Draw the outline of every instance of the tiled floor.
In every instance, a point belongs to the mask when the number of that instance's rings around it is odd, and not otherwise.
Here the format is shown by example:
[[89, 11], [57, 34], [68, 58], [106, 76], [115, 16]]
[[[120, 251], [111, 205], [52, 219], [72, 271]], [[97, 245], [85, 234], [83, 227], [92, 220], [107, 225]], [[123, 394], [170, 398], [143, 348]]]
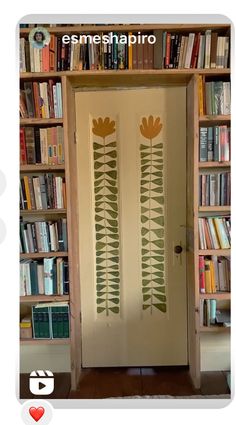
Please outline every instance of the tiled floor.
[[[82, 371], [79, 390], [70, 392], [70, 375], [65, 373], [55, 374], [55, 388], [54, 393], [43, 398], [51, 398], [95, 399], [113, 397], [119, 397], [139, 395], [168, 395], [177, 396], [206, 395], [229, 394], [229, 390], [225, 372], [202, 372], [202, 384], [200, 390], [195, 390], [192, 384], [187, 367], [168, 367], [138, 368], [135, 367], [131, 368], [103, 368], [83, 369]], [[30, 393], [28, 387], [28, 382], [29, 376], [23, 373], [20, 380], [20, 391], [21, 399], [37, 398]]]

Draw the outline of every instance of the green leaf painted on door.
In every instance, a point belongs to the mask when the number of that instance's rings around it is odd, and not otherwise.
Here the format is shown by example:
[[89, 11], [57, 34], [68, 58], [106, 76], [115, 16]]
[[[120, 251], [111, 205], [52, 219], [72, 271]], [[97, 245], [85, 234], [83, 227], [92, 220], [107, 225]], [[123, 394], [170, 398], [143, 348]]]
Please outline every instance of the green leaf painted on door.
[[140, 197], [141, 247], [142, 263], [141, 261], [142, 276], [143, 310], [147, 310], [152, 315], [156, 309], [165, 314], [167, 307], [167, 301], [165, 293], [165, 277], [164, 279], [165, 263], [164, 259], [165, 251], [164, 194], [163, 163], [164, 151], [164, 143], [158, 141], [158, 137], [162, 128], [159, 117], [141, 117], [140, 133], [142, 135], [140, 147], [140, 169], [141, 173], [140, 188]]
[[119, 230], [118, 191], [117, 148], [117, 144], [115, 140], [115, 122], [110, 119], [103, 119], [99, 117], [99, 119], [92, 119], [92, 126], [93, 165], [94, 173], [94, 213], [96, 265], [96, 292], [97, 314], [107, 316], [120, 313], [120, 253]]

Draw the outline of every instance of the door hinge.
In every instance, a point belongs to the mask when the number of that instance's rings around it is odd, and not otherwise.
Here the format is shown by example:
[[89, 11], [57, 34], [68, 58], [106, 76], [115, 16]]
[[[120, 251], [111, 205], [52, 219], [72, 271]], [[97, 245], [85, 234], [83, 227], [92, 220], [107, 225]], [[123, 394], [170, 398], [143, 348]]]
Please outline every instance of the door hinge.
[[80, 311], [80, 323], [82, 323], [82, 313]]
[[77, 138], [75, 130], [74, 133], [74, 144], [77, 144]]

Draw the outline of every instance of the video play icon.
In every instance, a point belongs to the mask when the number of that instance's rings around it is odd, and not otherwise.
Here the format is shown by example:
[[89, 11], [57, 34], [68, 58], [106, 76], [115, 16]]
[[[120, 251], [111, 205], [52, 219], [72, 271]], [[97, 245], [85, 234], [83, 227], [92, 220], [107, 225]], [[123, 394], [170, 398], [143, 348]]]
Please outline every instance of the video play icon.
[[54, 376], [52, 372], [47, 370], [46, 371], [38, 370], [36, 371], [32, 371], [30, 375], [29, 384], [30, 392], [35, 395], [47, 395], [51, 394], [54, 390]]

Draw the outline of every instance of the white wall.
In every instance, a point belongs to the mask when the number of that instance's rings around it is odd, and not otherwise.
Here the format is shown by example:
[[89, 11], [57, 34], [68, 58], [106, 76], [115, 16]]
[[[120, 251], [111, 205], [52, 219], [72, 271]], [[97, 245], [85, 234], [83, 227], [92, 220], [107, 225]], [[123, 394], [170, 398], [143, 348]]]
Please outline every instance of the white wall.
[[227, 331], [223, 333], [211, 333], [201, 334], [200, 343], [201, 341], [201, 351], [200, 349], [201, 357], [201, 371], [230, 370], [230, 333]]
[[20, 353], [20, 373], [29, 373], [34, 370], [50, 370], [53, 372], [70, 372], [71, 368], [70, 363], [70, 345], [52, 345], [54, 346], [40, 344], [35, 346], [21, 346]]

